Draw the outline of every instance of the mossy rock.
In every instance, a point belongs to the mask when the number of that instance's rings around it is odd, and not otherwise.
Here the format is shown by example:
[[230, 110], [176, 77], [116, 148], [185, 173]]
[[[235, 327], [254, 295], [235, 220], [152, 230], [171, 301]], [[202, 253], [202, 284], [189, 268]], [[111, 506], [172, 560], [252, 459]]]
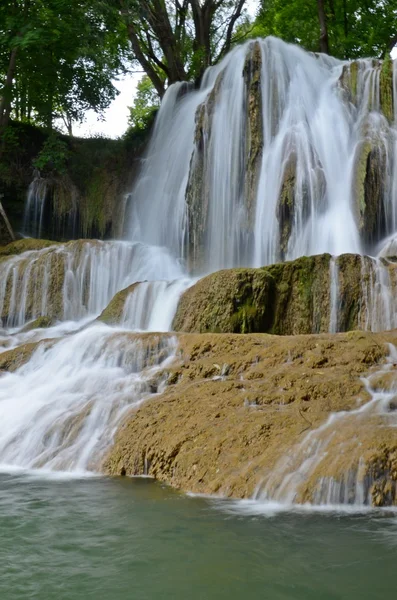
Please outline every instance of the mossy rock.
[[247, 220], [247, 226], [252, 226], [254, 217], [256, 198], [259, 181], [263, 150], [263, 126], [262, 105], [261, 82], [262, 59], [261, 48], [259, 42], [254, 42], [251, 46], [244, 65], [244, 77], [246, 88], [247, 102], [246, 121], [245, 125], [246, 129], [245, 158], [245, 189], [244, 193], [248, 219]]
[[383, 62], [380, 75], [380, 100], [381, 110], [391, 124], [394, 120], [394, 112], [393, 89], [393, 62], [390, 56], [387, 56]]
[[271, 276], [262, 269], [232, 269], [217, 272], [204, 278], [184, 293], [179, 303], [172, 327], [177, 331], [245, 333], [266, 330], [270, 324], [266, 322], [267, 316], [272, 310], [268, 304], [271, 300], [271, 292], [275, 282]]
[[117, 293], [112, 299], [108, 305], [103, 311], [97, 320], [109, 325], [113, 325], [120, 324], [122, 317], [126, 301], [128, 297], [135, 289], [139, 285], [139, 281], [126, 288]]
[[41, 316], [27, 324], [22, 330], [22, 332], [28, 332], [37, 329], [42, 329], [51, 327], [54, 323], [55, 322], [53, 318], [51, 317], [45, 316]]
[[[330, 254], [324, 254], [310, 257], [302, 257], [296, 260], [257, 269], [234, 269], [219, 271], [204, 278], [186, 291], [181, 297], [173, 323], [174, 330], [195, 333], [213, 332], [232, 333], [270, 333], [280, 335], [291, 335], [328, 332], [330, 327], [331, 309]], [[363, 327], [361, 312], [362, 294], [362, 275], [363, 257], [356, 255], [341, 255], [336, 262], [339, 280], [338, 309], [338, 330], [349, 331]], [[365, 259], [369, 261], [368, 268], [372, 268], [371, 259]]]
[[52, 246], [57, 245], [57, 242], [47, 240], [30, 238], [24, 238], [19, 240], [12, 242], [4, 246], [0, 246], [0, 257], [5, 256], [18, 255], [28, 251], [35, 251], [44, 249]]

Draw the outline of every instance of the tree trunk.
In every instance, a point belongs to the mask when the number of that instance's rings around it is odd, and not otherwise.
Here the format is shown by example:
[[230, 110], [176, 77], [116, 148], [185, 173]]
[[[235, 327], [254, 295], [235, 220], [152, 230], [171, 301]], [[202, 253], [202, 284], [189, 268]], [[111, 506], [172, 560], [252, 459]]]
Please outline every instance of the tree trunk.
[[165, 91], [165, 87], [163, 82], [150, 62], [142, 51], [140, 45], [139, 41], [134, 28], [133, 24], [129, 23], [128, 22], [127, 27], [128, 35], [131, 45], [133, 51], [137, 60], [138, 60], [146, 74], [147, 74], [161, 99], [164, 95]]
[[329, 54], [329, 45], [327, 24], [326, 15], [325, 11], [324, 0], [317, 0], [318, 8], [318, 13], [320, 28], [320, 51], [323, 53]]
[[3, 95], [0, 100], [0, 130], [5, 128], [8, 123], [11, 110], [12, 95], [13, 81], [16, 68], [17, 48], [13, 48], [10, 54], [10, 56], [6, 80]]

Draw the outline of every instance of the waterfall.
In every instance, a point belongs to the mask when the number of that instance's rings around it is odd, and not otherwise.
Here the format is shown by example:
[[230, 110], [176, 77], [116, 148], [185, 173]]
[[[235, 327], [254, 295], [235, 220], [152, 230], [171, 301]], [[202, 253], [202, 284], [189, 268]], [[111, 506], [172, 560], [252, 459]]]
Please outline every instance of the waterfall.
[[[160, 111], [140, 179], [133, 193], [130, 226], [131, 237], [148, 243], [165, 244], [178, 256], [188, 257], [200, 272], [235, 266], [260, 266], [301, 256], [328, 252], [332, 254], [373, 252], [375, 246], [384, 236], [397, 230], [396, 203], [395, 127], [382, 112], [381, 93], [381, 62], [369, 59], [348, 63], [324, 56], [311, 54], [274, 38], [268, 38], [237, 47], [217, 66], [208, 70], [199, 90], [182, 96], [178, 84], [168, 90]], [[374, 186], [373, 195], [378, 203], [379, 222], [372, 222], [365, 196], [368, 185]], [[379, 175], [375, 182], [365, 170], [367, 161]]]
[[137, 281], [161, 278], [174, 280], [183, 275], [180, 266], [165, 249], [140, 243], [87, 241], [77, 241], [29, 252], [14, 256], [0, 263], [0, 316], [5, 327], [21, 327], [29, 320], [48, 315], [56, 319], [77, 320], [89, 315], [94, 317], [100, 313], [119, 290]]
[[186, 278], [182, 278], [172, 281], [159, 281], [138, 283], [130, 293], [126, 299], [120, 324], [124, 327], [134, 330], [160, 331], [168, 331], [171, 329], [173, 317], [176, 310], [178, 301], [181, 295], [186, 289], [192, 285], [193, 280]]
[[48, 191], [48, 183], [46, 179], [36, 176], [31, 183], [28, 190], [24, 213], [23, 226], [23, 230], [26, 235], [31, 235], [32, 237], [41, 238], [43, 233], [43, 224], [45, 204]]
[[9, 467], [38, 468], [73, 471], [98, 470], [105, 450], [111, 442], [117, 426], [125, 412], [157, 392], [161, 392], [164, 380], [160, 372], [174, 356], [177, 342], [171, 337], [132, 338], [127, 334], [116, 336], [114, 330], [103, 325], [97, 325], [55, 343], [44, 343], [37, 348], [29, 362], [13, 374], [5, 374], [0, 379], [0, 465]]
[[[350, 63], [311, 53], [271, 37], [237, 46], [217, 65], [207, 70], [197, 91], [180, 82], [167, 88], [135, 187], [124, 196], [120, 213], [126, 213], [126, 240], [102, 242], [85, 239], [0, 258], [0, 316], [2, 324], [1, 350], [32, 341], [39, 343], [24, 366], [0, 377], [0, 464], [16, 467], [97, 471], [113, 435], [128, 410], [164, 389], [164, 369], [176, 355], [176, 340], [168, 334], [180, 295], [196, 280], [192, 277], [228, 267], [258, 267], [307, 255], [329, 253], [330, 311], [325, 320], [332, 333], [341, 328], [342, 297], [350, 283], [339, 263], [341, 253], [358, 254], [356, 265], [361, 270], [360, 297], [351, 312], [358, 327], [375, 331], [397, 327], [396, 282], [391, 258], [397, 243], [397, 100], [392, 114], [385, 102], [382, 61], [367, 59]], [[340, 438], [333, 437], [336, 428], [349, 433], [361, 425], [364, 414], [384, 417], [388, 398], [368, 380], [367, 389], [373, 401], [349, 414], [334, 414], [323, 426], [307, 435], [291, 457], [279, 464], [263, 488], [263, 494], [286, 501], [304, 498], [300, 484], [319, 476], [313, 499], [318, 502], [367, 501], [362, 464], [353, 452], [345, 478], [335, 479], [319, 468], [332, 448], [336, 455]], [[29, 189], [25, 214], [25, 231], [36, 237], [42, 237], [46, 192], [45, 181], [35, 177]], [[124, 289], [120, 317], [111, 328], [94, 321], [117, 293]], [[41, 316], [56, 322], [46, 333], [25, 332], [25, 326]], [[397, 99], [397, 68], [394, 62], [393, 94]]]

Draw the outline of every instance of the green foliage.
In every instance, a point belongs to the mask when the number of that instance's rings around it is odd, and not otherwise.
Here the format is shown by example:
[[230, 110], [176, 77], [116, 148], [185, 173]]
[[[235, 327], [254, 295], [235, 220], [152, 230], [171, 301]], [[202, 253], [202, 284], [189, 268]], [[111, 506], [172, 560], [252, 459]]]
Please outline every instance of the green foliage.
[[153, 85], [149, 77], [145, 75], [138, 84], [137, 91], [133, 106], [130, 109], [130, 118], [129, 122], [134, 130], [146, 130], [151, 124], [160, 104], [159, 98]]
[[33, 166], [40, 171], [62, 174], [66, 172], [67, 161], [69, 157], [70, 153], [67, 143], [60, 138], [59, 136], [54, 134], [48, 137], [39, 153], [33, 162]]
[[13, 117], [23, 121], [34, 121], [51, 129], [54, 119], [62, 118], [70, 131], [72, 121], [83, 121], [85, 111], [92, 109], [101, 114], [118, 92], [111, 82], [115, 75], [124, 69], [124, 61], [128, 53], [124, 30], [119, 17], [109, 3], [101, 0], [18, 0], [6, 1], [0, 2], [0, 83], [10, 71], [10, 55], [16, 52], [16, 64], [12, 87], [6, 85], [7, 100], [11, 100]]
[[[357, 58], [367, 56], [382, 57], [389, 53], [396, 41], [397, 22], [396, 0], [365, 0], [325, 0], [325, 4], [330, 50], [331, 55], [341, 58]], [[273, 35], [281, 38], [288, 42], [299, 44], [309, 51], [318, 51], [320, 34], [317, 4], [316, 0], [292, 0], [288, 2], [281, 0], [261, 0], [259, 12], [249, 37]]]

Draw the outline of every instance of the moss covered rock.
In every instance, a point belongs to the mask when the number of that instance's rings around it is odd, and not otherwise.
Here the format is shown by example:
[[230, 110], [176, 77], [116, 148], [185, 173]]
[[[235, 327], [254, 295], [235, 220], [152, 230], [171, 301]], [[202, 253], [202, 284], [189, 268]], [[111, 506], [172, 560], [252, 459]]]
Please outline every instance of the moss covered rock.
[[30, 238], [23, 238], [0, 247], [0, 257], [8, 257], [14, 255], [19, 255], [25, 252], [29, 251], [42, 250], [42, 249], [57, 245], [57, 242], [47, 240]]
[[105, 323], [109, 325], [113, 325], [118, 324], [121, 322], [126, 301], [128, 297], [134, 290], [139, 283], [139, 281], [126, 288], [122, 290], [116, 294], [108, 305], [103, 311], [97, 320]]
[[[388, 277], [393, 294], [397, 287], [397, 264], [391, 261], [374, 259], [351, 254], [342, 255], [335, 259], [333, 275], [331, 271], [331, 256], [326, 254], [303, 258], [258, 269], [233, 269], [216, 272], [202, 279], [184, 293], [180, 299], [172, 327], [177, 331], [201, 333], [208, 332], [240, 333], [261, 332], [282, 335], [290, 335], [329, 332], [332, 317], [337, 315], [337, 331], [344, 331], [388, 328], [386, 319], [379, 312], [383, 306], [380, 300], [378, 278]], [[336, 298], [332, 298], [331, 279], [336, 275]]]
[[27, 324], [23, 329], [22, 332], [26, 332], [31, 331], [37, 329], [44, 329], [50, 327], [54, 324], [54, 319], [51, 317], [45, 316], [41, 316]]
[[185, 292], [180, 300], [173, 324], [175, 331], [197, 332], [228, 332], [232, 333], [265, 332], [280, 334], [292, 334], [328, 331], [329, 323], [329, 267], [330, 255], [323, 255], [312, 257], [303, 257], [298, 260], [258, 269], [234, 269], [221, 271], [206, 277]]

